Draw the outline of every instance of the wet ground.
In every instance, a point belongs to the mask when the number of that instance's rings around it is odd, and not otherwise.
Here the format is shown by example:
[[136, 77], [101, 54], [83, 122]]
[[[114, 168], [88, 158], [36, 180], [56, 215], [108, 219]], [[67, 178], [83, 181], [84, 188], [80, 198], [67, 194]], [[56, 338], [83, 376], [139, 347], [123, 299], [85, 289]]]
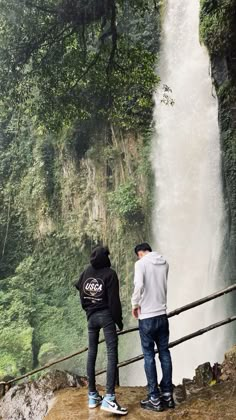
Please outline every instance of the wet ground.
[[[146, 396], [145, 389], [141, 387], [122, 387], [117, 389], [117, 398], [118, 402], [129, 409], [129, 416], [116, 416], [105, 413], [98, 408], [91, 410], [87, 409], [87, 388], [78, 389], [74, 388], [66, 389], [58, 392], [52, 402], [51, 407], [44, 420], [93, 420], [119, 418], [125, 417], [130, 420], [155, 419], [172, 420], [176, 420], [180, 418], [187, 420], [236, 420], [236, 381], [231, 381], [209, 387], [192, 397], [187, 401], [181, 404], [174, 410], [168, 410], [162, 413], [156, 413], [147, 411], [140, 408], [139, 403], [140, 399]], [[104, 389], [100, 388], [102, 394]]]

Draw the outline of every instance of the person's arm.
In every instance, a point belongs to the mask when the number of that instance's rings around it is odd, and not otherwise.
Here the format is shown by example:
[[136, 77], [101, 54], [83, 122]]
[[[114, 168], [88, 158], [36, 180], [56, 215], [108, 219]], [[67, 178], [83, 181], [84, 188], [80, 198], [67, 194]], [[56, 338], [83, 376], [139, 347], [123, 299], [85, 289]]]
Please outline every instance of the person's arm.
[[110, 279], [109, 279], [107, 283], [107, 287], [108, 305], [111, 312], [112, 318], [114, 322], [115, 322], [121, 332], [123, 329], [123, 325], [122, 310], [119, 293], [119, 281], [116, 272], [114, 272]]
[[140, 302], [143, 291], [144, 285], [144, 274], [140, 265], [141, 264], [136, 263], [135, 265], [134, 284], [134, 291], [131, 299], [132, 307], [132, 313], [135, 318], [138, 318], [138, 316], [140, 308]]

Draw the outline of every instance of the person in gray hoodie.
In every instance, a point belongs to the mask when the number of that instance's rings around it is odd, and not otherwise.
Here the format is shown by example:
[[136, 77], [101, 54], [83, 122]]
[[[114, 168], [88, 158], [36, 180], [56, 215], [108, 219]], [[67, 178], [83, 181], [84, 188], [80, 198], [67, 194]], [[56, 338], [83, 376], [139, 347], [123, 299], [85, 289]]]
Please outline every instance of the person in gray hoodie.
[[[139, 330], [144, 357], [144, 364], [148, 385], [148, 397], [141, 401], [141, 407], [145, 409], [156, 411], [162, 411], [166, 408], [174, 408], [172, 377], [172, 364], [170, 352], [168, 348], [169, 342], [169, 325], [166, 312], [167, 292], [167, 282], [169, 266], [166, 260], [159, 254], [153, 251], [148, 243], [143, 243], [136, 246], [134, 250], [139, 260], [135, 263], [134, 290], [131, 301], [132, 303], [132, 313], [135, 318], [139, 320]], [[158, 385], [157, 374], [155, 359], [155, 343], [157, 347], [162, 370], [162, 378], [159, 389]]]

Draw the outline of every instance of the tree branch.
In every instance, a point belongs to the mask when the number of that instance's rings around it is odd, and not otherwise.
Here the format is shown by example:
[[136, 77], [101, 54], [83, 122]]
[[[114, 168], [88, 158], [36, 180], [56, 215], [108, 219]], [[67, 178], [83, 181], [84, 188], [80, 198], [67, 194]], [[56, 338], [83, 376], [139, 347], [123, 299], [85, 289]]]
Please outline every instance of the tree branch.
[[32, 54], [40, 48], [46, 40], [47, 38], [53, 31], [57, 26], [55, 23], [54, 25], [50, 27], [48, 31], [42, 34], [42, 35], [39, 39], [37, 38], [32, 39], [29, 43], [23, 45], [21, 44], [18, 49], [19, 53], [19, 56], [17, 57], [13, 67], [13, 71], [18, 66], [19, 66], [23, 67], [28, 61], [31, 58]]
[[69, 91], [68, 95], [72, 95], [73, 91], [73, 90], [84, 77], [89, 71], [97, 62], [99, 58], [101, 51], [100, 49], [95, 56], [93, 60], [89, 63], [86, 69], [80, 76], [72, 86]]
[[111, 0], [111, 25], [112, 43], [112, 47], [111, 51], [107, 68], [107, 71], [108, 75], [111, 71], [113, 66], [113, 63], [117, 48], [117, 40], [118, 38], [116, 20], [116, 7], [115, 0]]

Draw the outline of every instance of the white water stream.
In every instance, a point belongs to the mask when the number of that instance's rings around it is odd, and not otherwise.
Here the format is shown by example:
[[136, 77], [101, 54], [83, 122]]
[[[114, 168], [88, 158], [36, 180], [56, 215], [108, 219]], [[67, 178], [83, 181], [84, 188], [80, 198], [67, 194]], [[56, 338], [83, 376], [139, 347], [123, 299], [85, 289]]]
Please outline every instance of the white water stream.
[[[207, 50], [199, 43], [199, 0], [166, 0], [160, 52], [157, 71], [161, 79], [160, 86], [154, 96], [155, 102], [154, 116], [155, 130], [152, 152], [152, 162], [155, 175], [155, 206], [153, 216], [153, 248], [166, 257], [170, 265], [168, 285], [168, 311], [205, 296], [227, 285], [225, 265], [223, 259], [223, 246], [226, 230], [221, 173], [221, 158], [218, 121], [218, 106], [210, 75], [210, 64]], [[184, 377], [193, 378], [196, 366], [209, 360], [212, 363], [222, 361], [224, 352], [232, 345], [232, 330], [228, 327], [222, 327], [171, 349], [173, 364], [173, 384], [181, 383]], [[223, 319], [230, 314], [230, 299], [223, 297], [170, 319], [170, 341], [174, 340]], [[146, 380], [142, 361], [121, 369], [121, 381], [127, 385], [146, 385]], [[139, 336], [134, 334], [132, 341], [127, 344], [128, 357], [142, 353]], [[169, 96], [169, 102], [173, 99], [174, 105], [166, 104], [168, 99], [162, 95], [166, 92]], [[168, 86], [173, 92], [163, 91], [163, 85]], [[159, 380], [161, 377], [159, 363], [157, 363]]]
[[[220, 268], [219, 264], [224, 238], [224, 210], [221, 177], [219, 135], [217, 116], [217, 103], [212, 86], [209, 58], [206, 49], [199, 43], [199, 0], [167, 0], [166, 11], [163, 28], [158, 73], [161, 79], [160, 87], [155, 95], [155, 105], [154, 118], [156, 133], [154, 137], [152, 158], [156, 182], [156, 203], [153, 218], [153, 230], [155, 247], [166, 257], [170, 265], [168, 292], [168, 310], [171, 310], [217, 290], [223, 284], [220, 280]], [[215, 330], [218, 331], [190, 341], [173, 350], [174, 382], [178, 382], [184, 377], [193, 377], [195, 367], [205, 361], [220, 361], [225, 350], [222, 346], [224, 330]], [[171, 341], [225, 317], [222, 302], [205, 305], [179, 316], [170, 321], [171, 331]], [[174, 106], [163, 104], [163, 84], [168, 86], [172, 91], [167, 94], [174, 100]]]

